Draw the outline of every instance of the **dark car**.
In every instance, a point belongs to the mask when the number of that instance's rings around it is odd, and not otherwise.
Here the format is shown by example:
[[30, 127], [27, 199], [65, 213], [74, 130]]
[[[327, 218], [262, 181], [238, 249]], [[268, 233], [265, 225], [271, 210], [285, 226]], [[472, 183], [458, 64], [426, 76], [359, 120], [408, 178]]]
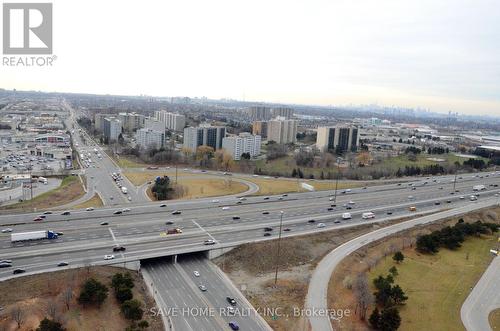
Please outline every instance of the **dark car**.
[[264, 200], [269, 200], [270, 198], [269, 197], [265, 197]]
[[394, 213], [391, 211], [387, 211], [387, 215], [391, 215]]
[[46, 211], [42, 214], [49, 215], [47, 214], [52, 214], [52, 212], [50, 211]]
[[437, 201], [433, 204], [438, 205], [440, 205], [440, 203], [441, 202]]
[[61, 262], [56, 265], [59, 267], [67, 266], [70, 264], [67, 262]]
[[166, 225], [171, 225], [175, 223], [172, 221], [168, 221], [167, 220]]
[[13, 274], [20, 274], [25, 272], [25, 270], [23, 269], [15, 269], [14, 271], [13, 269]]
[[176, 210], [172, 212], [172, 215], [180, 215], [181, 213], [181, 211], [177, 210]]
[[288, 232], [292, 230], [290, 228], [286, 228], [282, 231]]
[[36, 222], [38, 221], [40, 221], [44, 220], [40, 217], [36, 217], [36, 218], [32, 220]]
[[337, 220], [335, 220], [334, 223], [337, 224], [341, 223], [341, 221]]
[[336, 207], [338, 205], [334, 204], [331, 204], [330, 207]]
[[122, 214], [122, 211], [120, 210], [116, 210], [118, 211], [114, 211], [113, 214], [118, 215], [118, 214]]
[[168, 205], [164, 204], [162, 204], [158, 207], [166, 207]]
[[100, 225], [107, 225], [110, 223], [106, 222], [101, 222]]
[[268, 211], [265, 211], [261, 214], [266, 215], [270, 214], [269, 213]]
[[449, 203], [453, 202], [450, 200], [445, 201], [448, 203]]
[[44, 219], [46, 218], [46, 215], [40, 215], [37, 217]]
[[228, 324], [231, 329], [235, 331], [239, 330], [240, 329], [238, 324], [236, 322], [232, 321], [230, 322], [228, 323], [230, 324]]
[[230, 297], [226, 297], [227, 302], [231, 304], [233, 306], [235, 306], [237, 303], [235, 299]]
[[126, 249], [126, 248], [122, 246], [117, 246], [113, 247], [113, 252], [118, 252], [127, 250]]
[[236, 204], [242, 204], [242, 201], [237, 201]]
[[284, 194], [281, 196], [286, 197], [288, 196], [288, 194]]
[[65, 211], [60, 215], [70, 215], [71, 214], [70, 211]]
[[308, 223], [315, 223], [315, 220], [313, 219], [309, 220], [308, 219]]
[[267, 232], [265, 233], [264, 234], [265, 237], [271, 236], [271, 233]]
[[11, 263], [7, 263], [3, 262], [4, 263], [0, 263], [0, 268], [3, 268], [12, 267], [12, 264]]
[[264, 231], [269, 232], [269, 231], [273, 231], [273, 228], [269, 227], [265, 227], [264, 230]]
[[347, 206], [346, 207], [347, 210], [351, 210], [353, 208], [349, 205]]
[[240, 216], [233, 216], [232, 219], [235, 220], [239, 220], [240, 218]]
[[333, 211], [335, 209], [331, 207], [330, 207], [326, 209], [329, 211]]

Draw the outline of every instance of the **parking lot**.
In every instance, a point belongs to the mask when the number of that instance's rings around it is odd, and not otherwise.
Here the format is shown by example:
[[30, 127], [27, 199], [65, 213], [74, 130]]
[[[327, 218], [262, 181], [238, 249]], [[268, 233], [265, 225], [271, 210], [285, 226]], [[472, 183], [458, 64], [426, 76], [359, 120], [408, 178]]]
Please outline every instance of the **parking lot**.
[[27, 150], [21, 145], [14, 144], [6, 145], [0, 146], [0, 167], [3, 173], [25, 173], [30, 170], [34, 172], [52, 171], [57, 172], [64, 168], [64, 161], [42, 156], [30, 155], [28, 150]]

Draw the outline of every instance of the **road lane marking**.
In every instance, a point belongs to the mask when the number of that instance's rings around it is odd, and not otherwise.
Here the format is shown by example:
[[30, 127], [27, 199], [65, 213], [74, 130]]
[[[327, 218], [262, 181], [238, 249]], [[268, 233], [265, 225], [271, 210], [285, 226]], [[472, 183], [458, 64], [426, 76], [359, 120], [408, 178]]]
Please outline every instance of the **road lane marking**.
[[207, 231], [200, 225], [194, 220], [191, 221], [197, 226], [197, 227], [208, 235], [213, 241], [217, 243], [218, 241]]

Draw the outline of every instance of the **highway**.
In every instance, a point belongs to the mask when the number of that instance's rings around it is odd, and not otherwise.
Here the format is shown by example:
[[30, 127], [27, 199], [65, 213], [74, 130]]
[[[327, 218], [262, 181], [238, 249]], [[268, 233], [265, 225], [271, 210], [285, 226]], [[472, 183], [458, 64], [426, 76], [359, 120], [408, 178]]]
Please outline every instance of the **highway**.
[[483, 331], [492, 330], [488, 318], [490, 312], [500, 308], [500, 287], [499, 283], [500, 277], [500, 257], [496, 256], [492, 261], [490, 265], [470, 293], [461, 308], [461, 318], [465, 328], [469, 331]]

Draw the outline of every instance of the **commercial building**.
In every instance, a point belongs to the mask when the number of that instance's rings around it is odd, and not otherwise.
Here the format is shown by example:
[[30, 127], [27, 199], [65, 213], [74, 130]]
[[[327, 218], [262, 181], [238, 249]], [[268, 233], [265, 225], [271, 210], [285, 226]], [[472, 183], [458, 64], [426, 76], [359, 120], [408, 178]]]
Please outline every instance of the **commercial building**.
[[267, 138], [267, 129], [268, 123], [265, 121], [254, 121], [252, 127], [252, 133], [255, 135], [259, 135], [263, 138]]
[[295, 143], [296, 141], [297, 129], [298, 121], [294, 120], [287, 120], [282, 117], [278, 117], [268, 122], [267, 130], [268, 141], [273, 141], [279, 144]]
[[165, 137], [165, 130], [161, 131], [156, 131], [149, 128], [144, 128], [136, 130], [136, 143], [142, 147], [148, 148], [150, 147], [159, 148], [164, 147]]
[[294, 111], [292, 108], [286, 107], [275, 107], [271, 109], [271, 114], [273, 118], [278, 117], [283, 117], [287, 119], [292, 119], [293, 117]]
[[183, 147], [187, 148], [194, 152], [198, 147], [203, 145], [212, 147], [215, 150], [222, 148], [222, 141], [226, 134], [226, 128], [221, 126], [216, 126], [202, 125], [198, 127], [189, 127], [184, 129], [184, 140]]
[[334, 126], [332, 127], [319, 127], [317, 131], [317, 140], [316, 145], [319, 150], [323, 152], [330, 151], [338, 151], [342, 152], [351, 151], [356, 151], [358, 147], [359, 143], [359, 131], [358, 127], [354, 126]]
[[250, 157], [254, 157], [260, 155], [261, 143], [261, 137], [258, 135], [253, 135], [246, 133], [242, 133], [238, 136], [224, 137], [222, 144], [222, 148], [227, 152], [232, 155], [234, 160], [240, 160], [243, 153], [249, 153]]
[[132, 132], [142, 127], [143, 127], [144, 120], [145, 116], [141, 114], [138, 114], [134, 112], [130, 113], [120, 113], [118, 114], [118, 118], [122, 124], [122, 127], [124, 131], [128, 132]]
[[155, 111], [154, 116], [156, 120], [161, 122], [164, 123], [164, 124], [167, 129], [179, 132], [182, 132], [185, 126], [186, 120], [184, 115], [179, 114], [175, 113], [171, 113], [164, 110], [159, 110], [161, 111]]
[[266, 121], [271, 119], [271, 111], [269, 107], [261, 106], [253, 106], [247, 109], [248, 116], [249, 116], [251, 121]]
[[122, 125], [120, 121], [116, 118], [114, 117], [107, 117], [105, 118], [104, 119], [103, 134], [106, 140], [107, 138], [108, 142], [110, 142], [117, 141], [120, 134], [121, 134], [122, 130]]

